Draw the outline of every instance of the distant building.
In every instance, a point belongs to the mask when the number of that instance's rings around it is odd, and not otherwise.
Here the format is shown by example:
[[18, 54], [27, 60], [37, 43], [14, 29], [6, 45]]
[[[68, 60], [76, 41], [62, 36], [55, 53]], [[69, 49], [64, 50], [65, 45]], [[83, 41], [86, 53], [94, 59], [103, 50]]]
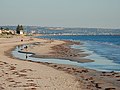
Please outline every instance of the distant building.
[[1, 30], [3, 34], [15, 34], [15, 31], [13, 30]]
[[24, 34], [24, 30], [22, 25], [18, 25], [16, 29], [16, 34]]
[[20, 30], [20, 34], [24, 34], [23, 30]]
[[10, 33], [14, 35], [15, 34], [16, 34], [15, 30], [10, 30]]
[[31, 34], [35, 34], [36, 32], [37, 31], [33, 30], [32, 29]]
[[2, 34], [2, 30], [0, 30], [0, 34]]
[[7, 28], [8, 29], [1, 28], [0, 30], [0, 34], [10, 34], [14, 35], [15, 33], [15, 31], [14, 30], [10, 30]]

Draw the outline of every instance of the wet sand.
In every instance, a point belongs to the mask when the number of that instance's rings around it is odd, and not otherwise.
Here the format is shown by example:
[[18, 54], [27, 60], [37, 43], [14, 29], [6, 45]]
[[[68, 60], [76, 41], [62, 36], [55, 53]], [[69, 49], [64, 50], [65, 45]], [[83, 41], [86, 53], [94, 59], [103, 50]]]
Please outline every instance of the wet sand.
[[50, 40], [50, 41], [42, 43], [36, 42], [38, 43], [34, 43], [30, 44], [33, 46], [27, 46], [27, 48], [25, 47], [26, 48], [22, 48], [24, 49], [19, 52], [24, 53], [29, 53], [34, 54], [30, 56], [32, 57], [43, 58], [47, 58], [62, 59], [60, 60], [64, 59], [73, 61], [82, 63], [89, 62], [93, 62], [94, 60], [86, 59], [82, 58], [89, 55], [90, 54], [86, 54], [82, 53], [85, 52], [80, 50], [70, 48], [70, 44], [71, 45], [81, 44], [77, 42], [67, 41], [62, 41], [54, 40]]

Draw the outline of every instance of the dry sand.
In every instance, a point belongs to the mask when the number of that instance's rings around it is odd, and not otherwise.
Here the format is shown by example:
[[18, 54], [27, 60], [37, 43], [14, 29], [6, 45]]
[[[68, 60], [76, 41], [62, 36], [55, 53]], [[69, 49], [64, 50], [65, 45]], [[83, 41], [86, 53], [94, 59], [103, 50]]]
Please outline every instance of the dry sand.
[[79, 83], [74, 76], [73, 76], [62, 71], [59, 71], [53, 68], [42, 64], [25, 61], [23, 61], [11, 58], [5, 54], [5, 53], [11, 49], [15, 46], [21, 44], [36, 42], [45, 42], [48, 40], [38, 39], [29, 40], [29, 38], [23, 37], [24, 41], [23, 42], [19, 41], [22, 39], [18, 36], [18, 37], [10, 38], [0, 38], [0, 90], [81, 90]]

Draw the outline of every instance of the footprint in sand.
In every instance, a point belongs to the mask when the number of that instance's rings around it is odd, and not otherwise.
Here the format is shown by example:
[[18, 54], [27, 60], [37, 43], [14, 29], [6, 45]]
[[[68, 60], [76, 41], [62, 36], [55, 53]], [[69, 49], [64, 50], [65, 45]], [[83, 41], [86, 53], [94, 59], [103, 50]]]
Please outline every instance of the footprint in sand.
[[27, 89], [23, 89], [26, 90], [38, 90], [35, 88], [25, 88]]
[[7, 78], [6, 81], [12, 82], [16, 82], [12, 79], [14, 78]]

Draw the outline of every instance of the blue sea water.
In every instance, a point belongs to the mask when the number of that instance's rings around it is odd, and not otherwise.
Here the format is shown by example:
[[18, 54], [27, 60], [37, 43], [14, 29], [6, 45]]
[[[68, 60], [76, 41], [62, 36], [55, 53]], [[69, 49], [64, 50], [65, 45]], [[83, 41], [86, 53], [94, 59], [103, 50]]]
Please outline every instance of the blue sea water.
[[81, 35], [83, 36], [77, 35], [67, 35], [69, 36], [65, 35], [66, 36], [62, 35], [57, 35], [59, 36], [55, 35], [52, 36], [50, 35], [46, 36], [40, 36], [37, 38], [46, 38], [50, 39], [67, 40], [72, 40], [83, 43], [82, 45], [73, 45], [72, 48], [74, 48], [81, 49], [85, 51], [84, 53], [87, 53], [91, 55], [88, 56], [83, 58], [87, 58], [90, 59], [95, 60], [95, 62], [80, 64], [78, 65], [85, 67], [97, 70], [110, 71], [120, 71], [120, 36], [104, 35], [98, 35], [94, 36], [90, 35], [91, 36], [87, 35]]

